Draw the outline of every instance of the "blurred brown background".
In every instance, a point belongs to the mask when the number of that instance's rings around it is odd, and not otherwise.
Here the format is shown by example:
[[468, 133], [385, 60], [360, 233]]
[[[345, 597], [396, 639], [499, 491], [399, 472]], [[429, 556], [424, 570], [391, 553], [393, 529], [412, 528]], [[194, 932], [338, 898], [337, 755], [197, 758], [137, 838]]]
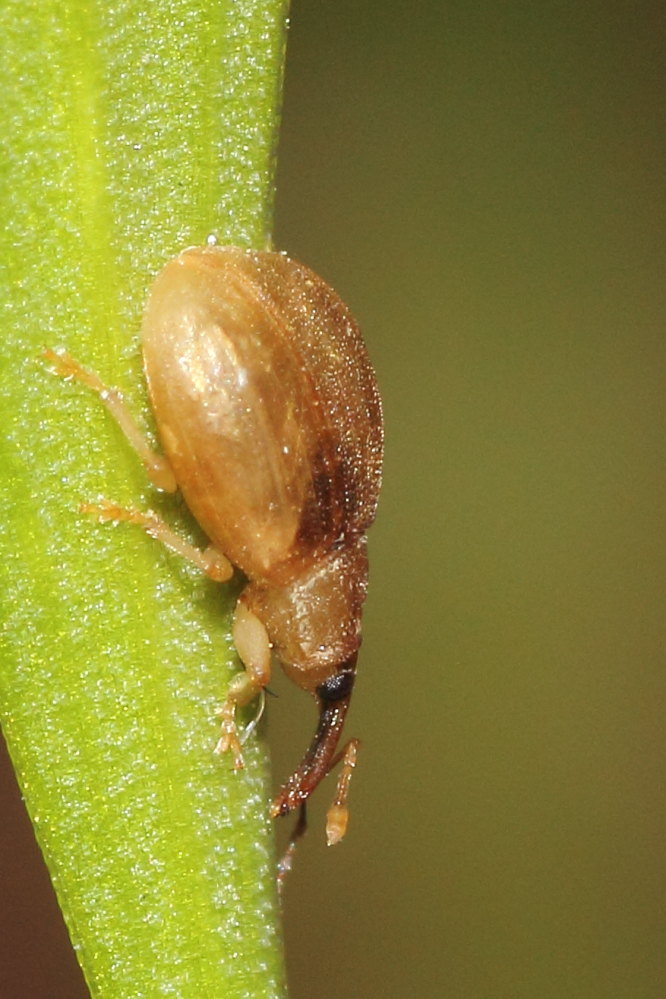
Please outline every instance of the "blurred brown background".
[[[280, 162], [276, 243], [321, 272], [347, 300], [363, 326], [383, 390], [387, 423], [386, 478], [378, 522], [371, 535], [372, 573], [359, 680], [348, 732], [363, 737], [348, 840], [333, 851], [323, 846], [324, 793], [312, 809], [312, 826], [287, 891], [286, 928], [292, 999], [441, 999], [661, 999], [666, 992], [664, 733], [666, 662], [663, 604], [666, 578], [664, 186], [666, 78], [664, 4], [619, 2], [552, 3], [343, 0], [294, 1]], [[76, 999], [86, 996], [8, 772], [2, 780], [0, 999]], [[269, 724], [277, 779], [293, 766], [315, 722], [306, 697], [282, 682]]]

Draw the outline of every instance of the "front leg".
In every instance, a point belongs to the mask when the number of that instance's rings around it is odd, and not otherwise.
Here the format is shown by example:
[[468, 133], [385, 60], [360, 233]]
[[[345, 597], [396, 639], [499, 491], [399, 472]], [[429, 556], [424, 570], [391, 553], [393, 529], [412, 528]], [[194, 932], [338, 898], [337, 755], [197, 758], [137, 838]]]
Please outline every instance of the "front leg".
[[242, 768], [244, 764], [235, 718], [236, 708], [246, 705], [265, 688], [270, 679], [270, 667], [271, 647], [266, 628], [256, 615], [248, 609], [241, 596], [236, 606], [233, 625], [233, 638], [236, 649], [245, 669], [232, 680], [225, 701], [218, 712], [221, 722], [221, 735], [215, 750], [217, 753], [232, 752], [236, 770]]

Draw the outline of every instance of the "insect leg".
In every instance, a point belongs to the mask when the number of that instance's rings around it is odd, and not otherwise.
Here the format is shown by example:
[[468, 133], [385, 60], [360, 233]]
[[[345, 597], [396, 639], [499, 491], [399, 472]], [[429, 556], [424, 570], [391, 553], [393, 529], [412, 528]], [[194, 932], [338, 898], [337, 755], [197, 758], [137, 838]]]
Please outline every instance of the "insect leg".
[[80, 506], [81, 512], [95, 516], [101, 523], [123, 521], [139, 526], [151, 536], [177, 554], [183, 557], [216, 581], [221, 582], [229, 580], [233, 573], [233, 567], [226, 557], [212, 545], [203, 550], [197, 548], [174, 532], [164, 521], [151, 511], [144, 512], [131, 508], [124, 508], [106, 500], [102, 500], [95, 504], [85, 503]]
[[67, 353], [45, 348], [43, 354], [46, 360], [53, 365], [56, 374], [64, 378], [72, 378], [96, 392], [103, 403], [141, 460], [151, 481], [156, 488], [169, 492], [175, 492], [177, 488], [175, 476], [167, 459], [152, 448], [137, 425], [123, 398], [122, 394], [118, 389], [106, 386], [95, 373], [85, 368]]
[[234, 758], [234, 766], [237, 770], [243, 767], [243, 758], [235, 718], [236, 708], [249, 703], [270, 681], [270, 661], [271, 651], [270, 642], [265, 627], [256, 615], [249, 610], [241, 598], [236, 605], [233, 626], [233, 639], [239, 656], [245, 669], [232, 680], [224, 703], [218, 711], [218, 715], [221, 719], [221, 735], [215, 751], [221, 754], [230, 750]]

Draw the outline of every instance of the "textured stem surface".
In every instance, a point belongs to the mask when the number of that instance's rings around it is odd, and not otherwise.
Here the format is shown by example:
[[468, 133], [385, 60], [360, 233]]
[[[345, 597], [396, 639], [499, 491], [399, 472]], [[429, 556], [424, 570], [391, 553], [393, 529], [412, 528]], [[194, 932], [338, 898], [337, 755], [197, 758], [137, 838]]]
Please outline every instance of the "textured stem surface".
[[1, 603], [3, 619], [0, 702], [3, 729], [38, 837], [92, 995], [106, 999], [170, 995], [185, 999], [284, 997], [264, 750], [253, 735], [245, 747], [246, 769], [238, 773], [212, 752], [219, 730], [215, 714], [237, 662], [227, 633], [237, 585], [216, 586], [130, 525], [102, 526], [78, 513], [79, 503], [107, 497], [121, 504], [156, 508], [192, 541], [202, 539], [178, 499], [162, 499], [148, 486], [138, 462], [94, 394], [51, 375], [39, 356], [42, 346], [63, 347], [107, 382], [122, 387], [142, 426], [152, 428], [141, 371], [138, 332], [145, 291], [158, 268], [177, 251], [215, 235], [219, 241], [261, 247], [268, 241], [287, 10], [285, 0], [123, 0], [6, 0], [0, 12], [1, 66], [6, 88], [1, 109], [3, 230], [0, 266], [3, 312], [0, 358]]

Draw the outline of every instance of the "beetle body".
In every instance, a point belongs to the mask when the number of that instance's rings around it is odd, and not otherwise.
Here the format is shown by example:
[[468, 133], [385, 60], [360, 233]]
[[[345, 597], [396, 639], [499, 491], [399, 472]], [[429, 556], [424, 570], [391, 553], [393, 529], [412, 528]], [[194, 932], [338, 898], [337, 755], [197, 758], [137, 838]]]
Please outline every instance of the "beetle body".
[[210, 539], [251, 581], [243, 599], [264, 623], [284, 667], [302, 687], [313, 692], [358, 650], [360, 612], [366, 589], [367, 569], [364, 534], [374, 517], [381, 477], [382, 416], [375, 378], [356, 324], [338, 296], [311, 271], [279, 253], [247, 252], [234, 248], [205, 247], [185, 251], [165, 266], [152, 287], [144, 315], [142, 335], [146, 376], [160, 437], [187, 505]]
[[383, 441], [382, 411], [374, 374], [356, 323], [336, 293], [311, 270], [279, 253], [208, 246], [188, 249], [167, 263], [151, 287], [142, 322], [144, 366], [157, 427], [166, 457], [156, 454], [142, 436], [119, 394], [65, 353], [45, 352], [61, 375], [74, 377], [97, 392], [141, 458], [155, 486], [165, 490], [180, 489], [192, 513], [211, 541], [204, 553], [177, 536], [154, 513], [123, 509], [108, 502], [83, 508], [105, 521], [130, 520], [219, 580], [228, 579], [236, 565], [249, 580], [237, 603], [232, 634], [245, 670], [234, 678], [220, 712], [222, 732], [217, 751], [232, 751], [236, 768], [243, 765], [234, 712], [264, 689], [270, 678], [271, 649], [294, 681], [318, 700], [319, 727], [305, 756], [274, 801], [273, 814], [284, 814], [300, 806], [302, 812], [290, 848], [305, 827], [304, 802], [340, 757], [343, 761], [334, 802], [328, 813], [327, 833], [329, 844], [344, 836], [347, 821], [346, 796], [358, 744], [354, 739], [336, 756], [337, 745], [351, 696], [360, 641], [360, 617], [367, 586], [366, 531], [374, 519], [380, 485]]

